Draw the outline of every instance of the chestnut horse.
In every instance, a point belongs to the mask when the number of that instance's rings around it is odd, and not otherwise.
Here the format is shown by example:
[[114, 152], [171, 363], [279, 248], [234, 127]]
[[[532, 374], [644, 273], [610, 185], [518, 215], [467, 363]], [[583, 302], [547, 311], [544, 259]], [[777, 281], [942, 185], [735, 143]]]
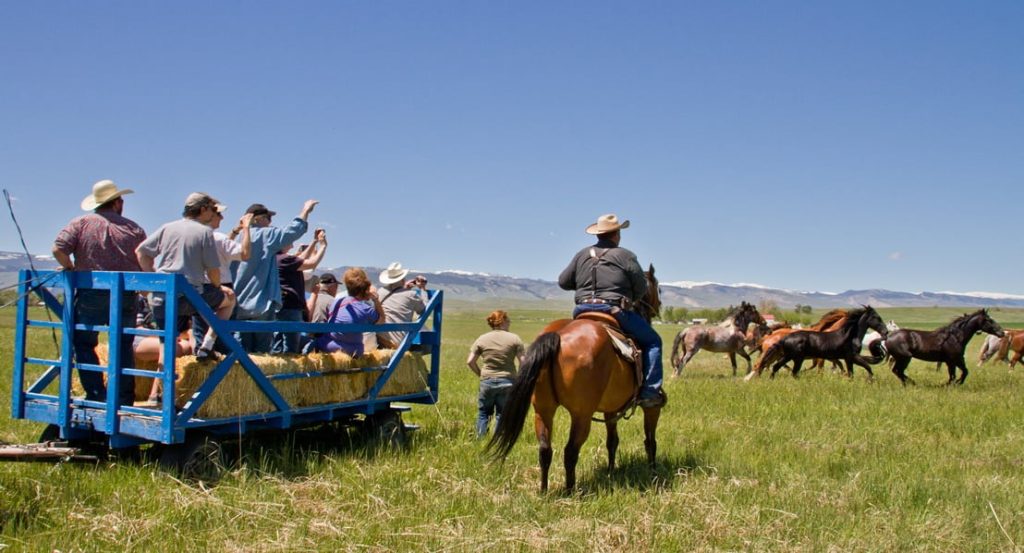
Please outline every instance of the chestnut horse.
[[[572, 491], [576, 482], [575, 470], [581, 448], [589, 436], [592, 421], [605, 422], [607, 433], [608, 467], [614, 469], [618, 442], [617, 421], [635, 402], [639, 386], [636, 367], [617, 352], [603, 323], [589, 318], [578, 318], [574, 320], [558, 320], [549, 324], [529, 347], [514, 384], [508, 396], [501, 419], [486, 448], [498, 458], [506, 458], [520, 436], [531, 402], [535, 413], [534, 425], [539, 445], [539, 459], [541, 471], [541, 492], [547, 491], [549, 470], [553, 455], [551, 444], [554, 416], [558, 406], [565, 407], [571, 417], [570, 433], [564, 455], [567, 491]], [[636, 311], [648, 321], [659, 314], [661, 304], [658, 285], [652, 264], [646, 272], [648, 287], [646, 299], [635, 303]], [[649, 464], [654, 468], [656, 451], [656, 430], [661, 408], [643, 408], [644, 418], [645, 447]], [[597, 411], [604, 414], [603, 421], [592, 418]]]
[[[1008, 330], [1000, 340], [999, 349], [996, 355], [997, 360], [1009, 363], [1011, 371], [1024, 355], [1024, 330]], [[1010, 351], [1015, 352], [1011, 360], [1010, 356]]]
[[753, 335], [748, 332], [748, 326], [752, 323], [760, 326], [766, 324], [764, 319], [755, 306], [744, 301], [729, 314], [724, 322], [716, 326], [706, 326], [702, 325], [692, 326], [681, 331], [675, 337], [670, 358], [671, 363], [675, 368], [674, 377], [680, 376], [686, 364], [702, 349], [718, 353], [728, 353], [734, 377], [737, 372], [736, 354], [746, 359], [748, 374], [752, 369], [751, 359], [745, 348], [753, 341]]
[[[960, 316], [947, 325], [933, 331], [924, 331], [907, 329], [896, 331], [884, 340], [884, 351], [895, 361], [892, 370], [904, 385], [914, 383], [906, 374], [906, 369], [912, 358], [946, 363], [949, 376], [948, 384], [963, 384], [968, 373], [964, 356], [964, 352], [967, 344], [976, 332], [981, 331], [1003, 337], [1004, 332], [998, 323], [993, 320], [984, 308], [974, 313]], [[956, 379], [956, 367], [961, 368], [961, 377]]]

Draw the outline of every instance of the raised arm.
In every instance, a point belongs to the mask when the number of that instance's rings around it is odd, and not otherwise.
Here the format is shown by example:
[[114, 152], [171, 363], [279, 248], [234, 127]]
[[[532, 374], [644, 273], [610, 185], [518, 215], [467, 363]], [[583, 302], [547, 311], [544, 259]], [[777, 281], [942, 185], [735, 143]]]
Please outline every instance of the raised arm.
[[318, 236], [307, 250], [316, 248], [318, 241], [321, 245], [320, 249], [318, 247], [315, 252], [304, 260], [300, 270], [308, 270], [315, 269], [321, 262], [325, 254], [327, 247], [327, 242], [325, 234], [321, 229], [317, 229]]

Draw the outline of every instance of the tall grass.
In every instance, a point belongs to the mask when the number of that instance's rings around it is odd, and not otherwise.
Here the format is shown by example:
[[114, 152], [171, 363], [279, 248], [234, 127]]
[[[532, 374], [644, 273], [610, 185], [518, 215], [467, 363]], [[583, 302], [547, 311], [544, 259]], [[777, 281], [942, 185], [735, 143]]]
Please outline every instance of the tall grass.
[[[980, 337], [969, 345], [970, 374], [964, 387], [948, 388], [930, 364], [915, 362], [909, 371], [920, 385], [904, 389], [882, 364], [873, 383], [860, 370], [851, 381], [827, 371], [746, 382], [732, 376], [726, 357], [701, 351], [687, 367], [683, 377], [665, 383], [671, 399], [659, 426], [659, 466], [652, 472], [645, 464], [640, 416], [621, 424], [620, 468], [605, 470], [604, 431], [597, 424], [581, 454], [579, 493], [539, 495], [536, 441], [528, 430], [504, 464], [488, 463], [473, 435], [477, 382], [464, 363], [470, 343], [486, 329], [485, 312], [469, 309], [445, 314], [441, 400], [437, 406], [416, 406], [405, 419], [421, 426], [407, 452], [379, 450], [345, 434], [304, 434], [243, 440], [240, 464], [212, 488], [186, 484], [146, 463], [112, 460], [99, 465], [0, 463], [0, 544], [15, 550], [275, 551], [280, 550], [530, 550], [555, 548], [568, 551], [679, 550], [901, 550], [978, 551], [1013, 550], [1024, 544], [1024, 410], [1019, 399], [1024, 373], [1001, 366], [974, 367]], [[23, 442], [36, 439], [41, 425], [8, 419], [12, 334], [9, 317], [0, 316], [0, 441]], [[560, 312], [512, 311], [512, 329], [528, 340]], [[954, 312], [937, 317], [925, 310], [881, 312], [904, 326], [926, 327], [947, 322]], [[555, 422], [556, 461], [560, 459], [568, 422], [563, 413]], [[1021, 311], [993, 313], [998, 321], [1024, 321]], [[35, 334], [32, 347], [52, 350], [49, 334]], [[565, 483], [560, 460], [551, 471], [554, 489]], [[680, 326], [657, 325], [667, 344]]]

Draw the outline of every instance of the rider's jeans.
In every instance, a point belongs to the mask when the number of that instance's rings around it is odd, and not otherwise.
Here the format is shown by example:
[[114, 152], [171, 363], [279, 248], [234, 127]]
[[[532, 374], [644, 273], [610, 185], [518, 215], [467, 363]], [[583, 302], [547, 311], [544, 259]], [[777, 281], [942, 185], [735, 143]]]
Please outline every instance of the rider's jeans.
[[648, 322], [640, 315], [632, 311], [628, 311], [606, 304], [580, 304], [573, 310], [573, 317], [584, 311], [596, 311], [611, 314], [615, 317], [623, 331], [635, 339], [643, 352], [642, 362], [644, 377], [644, 386], [640, 393], [641, 398], [655, 397], [662, 384], [663, 377], [662, 354], [662, 339]]

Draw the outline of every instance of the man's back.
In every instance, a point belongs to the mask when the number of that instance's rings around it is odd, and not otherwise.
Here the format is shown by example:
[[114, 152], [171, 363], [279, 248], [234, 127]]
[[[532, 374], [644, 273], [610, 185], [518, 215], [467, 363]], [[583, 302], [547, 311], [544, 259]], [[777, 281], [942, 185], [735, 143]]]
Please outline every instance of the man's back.
[[96, 212], [85, 214], [72, 220], [58, 235], [55, 241], [55, 246], [65, 253], [74, 256], [75, 269], [81, 271], [93, 270], [114, 271], [141, 271], [134, 249], [147, 238], [145, 231], [133, 221], [111, 210], [101, 210]]
[[559, 284], [562, 289], [576, 291], [575, 297], [577, 304], [588, 298], [595, 298], [610, 302], [619, 302], [623, 297], [631, 301], [644, 297], [647, 286], [646, 279], [634, 253], [625, 248], [619, 247], [610, 241], [600, 240], [594, 245], [584, 248], [577, 253], [559, 276]]

